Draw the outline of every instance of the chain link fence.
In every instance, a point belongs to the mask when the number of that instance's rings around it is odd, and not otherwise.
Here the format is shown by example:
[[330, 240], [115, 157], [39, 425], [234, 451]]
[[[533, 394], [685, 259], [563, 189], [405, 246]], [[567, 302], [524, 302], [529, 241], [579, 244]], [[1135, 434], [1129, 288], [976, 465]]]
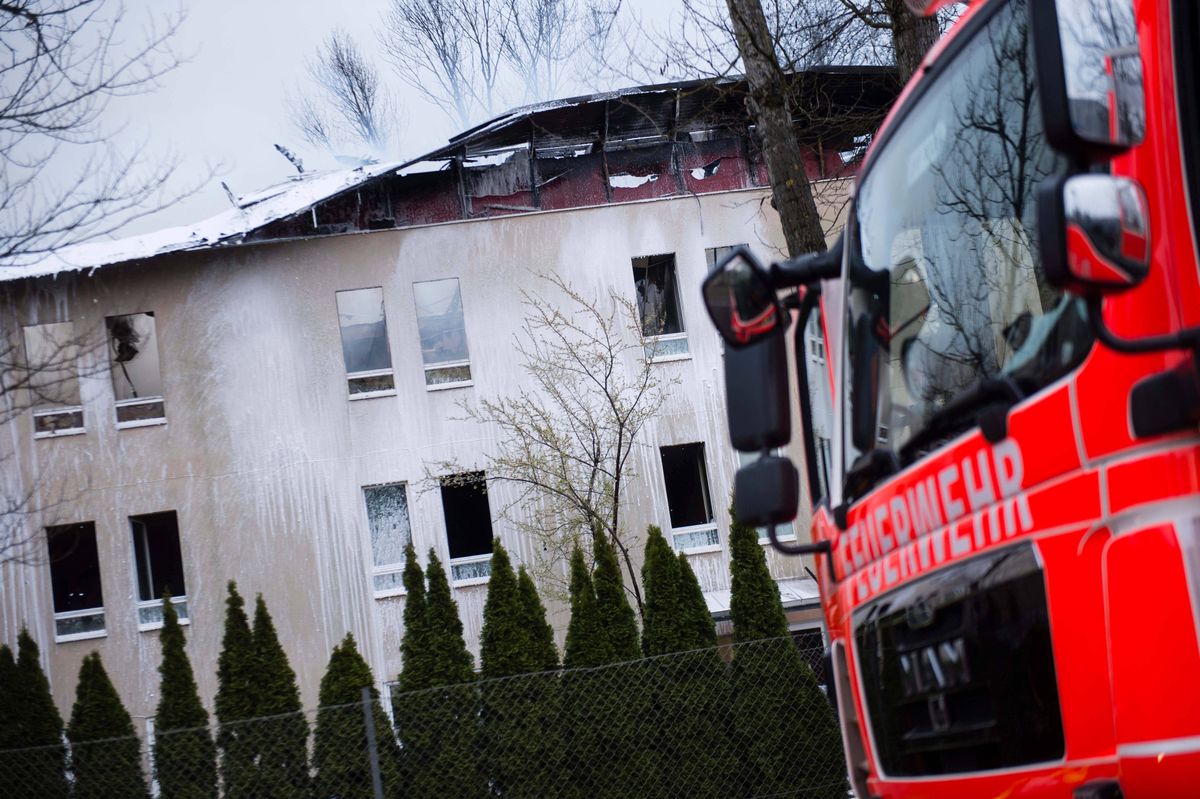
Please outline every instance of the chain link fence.
[[819, 662], [819, 651], [802, 651], [787, 637], [590, 668], [531, 674], [408, 693], [391, 692], [381, 701], [364, 692], [363, 702], [194, 730], [156, 731], [144, 742], [138, 737], [0, 752], [0, 797], [126, 799], [145, 795], [194, 799], [411, 799], [583, 797], [669, 797], [846, 799], [848, 792], [841, 742], [831, 708], [809, 663]]

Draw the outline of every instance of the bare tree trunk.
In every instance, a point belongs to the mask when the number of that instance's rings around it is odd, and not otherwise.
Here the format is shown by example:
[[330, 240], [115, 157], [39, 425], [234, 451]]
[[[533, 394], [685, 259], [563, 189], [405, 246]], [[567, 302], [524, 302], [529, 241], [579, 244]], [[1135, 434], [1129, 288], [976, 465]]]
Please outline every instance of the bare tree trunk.
[[904, 0], [884, 0], [884, 4], [892, 23], [892, 33], [895, 61], [902, 83], [906, 83], [920, 66], [922, 59], [941, 35], [937, 17], [920, 17], [911, 13], [906, 6]]
[[791, 119], [785, 75], [779, 64], [760, 0], [727, 0], [738, 48], [741, 55], [749, 88], [748, 108], [760, 134], [764, 156], [771, 181], [774, 205], [779, 213], [790, 256], [822, 251], [826, 248], [822, 226]]

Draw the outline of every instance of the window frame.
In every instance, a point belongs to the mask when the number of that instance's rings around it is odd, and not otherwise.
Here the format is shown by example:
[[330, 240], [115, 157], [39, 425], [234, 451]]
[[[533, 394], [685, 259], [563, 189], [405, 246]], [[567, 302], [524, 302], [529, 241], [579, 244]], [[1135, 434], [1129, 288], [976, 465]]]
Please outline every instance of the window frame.
[[[391, 353], [391, 342], [387, 323], [386, 302], [382, 286], [367, 286], [359, 288], [335, 290], [335, 311], [338, 323], [339, 341], [342, 348], [342, 359], [347, 387], [349, 401], [356, 401], [396, 395], [395, 366]], [[344, 328], [341, 321], [342, 311], [338, 299], [339, 295], [367, 291], [379, 291], [380, 313], [383, 326], [383, 337], [387, 350], [389, 367], [367, 370], [350, 371], [345, 359], [345, 347]], [[356, 392], [352, 390], [355, 381], [378, 379], [383, 377], [391, 377], [391, 386], [377, 389]]]
[[[473, 472], [464, 472], [444, 476], [439, 482], [439, 496], [442, 501], [442, 513], [447, 551], [448, 576], [452, 587], [466, 587], [485, 584], [490, 581], [491, 569], [491, 560], [494, 554], [495, 529], [492, 523], [490, 498], [487, 489], [486, 472], [481, 470]], [[446, 481], [464, 475], [479, 475], [478, 483], [482, 483], [485, 502], [488, 508], [489, 552], [453, 557], [451, 553], [451, 536], [450, 521], [446, 513], [447, 504], [445, 498], [445, 491], [448, 487], [452, 489], [464, 488], [466, 484], [446, 486]], [[460, 570], [478, 566], [487, 563], [486, 573], [463, 577], [459, 576]]]
[[[417, 340], [421, 353], [426, 391], [430, 392], [469, 387], [474, 385], [474, 375], [471, 368], [470, 346], [466, 323], [467, 317], [462, 289], [462, 282], [458, 275], [425, 280], [413, 281], [414, 318], [417, 324]], [[417, 302], [416, 285], [438, 283], [451, 280], [455, 282], [459, 305], [462, 317], [462, 335], [467, 356], [465, 359], [455, 359], [430, 363], [425, 360], [426, 354], [421, 342], [421, 314]], [[430, 383], [430, 377], [433, 373], [450, 371], [464, 368], [467, 372], [467, 378], [439, 383]]]
[[175, 537], [180, 560], [180, 576], [183, 581], [185, 590], [181, 595], [171, 597], [171, 603], [175, 608], [180, 626], [190, 625], [190, 615], [188, 605], [189, 594], [187, 590], [187, 581], [183, 566], [184, 562], [182, 542], [179, 532], [179, 519], [177, 510], [170, 510], [137, 514], [128, 516], [130, 531], [130, 546], [134, 587], [135, 607], [139, 633], [161, 629], [163, 625], [162, 614], [162, 597], [142, 598], [141, 583], [142, 569], [139, 560], [139, 549], [146, 560], [146, 573], [152, 587], [154, 580], [147, 531], [144, 526], [139, 540], [138, 523], [145, 525], [144, 518], [170, 512], [175, 514]]
[[[644, 359], [652, 363], [661, 363], [688, 360], [692, 357], [688, 340], [688, 330], [685, 322], [684, 309], [680, 287], [678, 258], [676, 252], [666, 252], [633, 257], [631, 261], [631, 268], [634, 280], [635, 305], [638, 312], [638, 328], [642, 334]], [[645, 329], [645, 311], [642, 295], [637, 291], [638, 281], [637, 272], [639, 268], [648, 269], [653, 259], [670, 258], [671, 286], [676, 318], [680, 329], [676, 332], [647, 335]], [[682, 349], [676, 351], [670, 346], [682, 341]], [[646, 262], [644, 266], [639, 267], [638, 261]], [[658, 354], [665, 344], [667, 350]]]
[[369, 572], [372, 595], [374, 599], [384, 599], [406, 595], [407, 590], [402, 581], [398, 585], [381, 589], [377, 587], [377, 578], [402, 575], [406, 565], [403, 559], [393, 563], [381, 564], [376, 563], [375, 540], [371, 533], [371, 517], [370, 506], [367, 500], [367, 491], [374, 489], [390, 488], [398, 486], [403, 490], [405, 499], [405, 509], [408, 526], [408, 543], [412, 544], [413, 537], [411, 505], [407, 481], [392, 481], [383, 483], [374, 483], [361, 486], [360, 493], [363, 499], [363, 511], [366, 522], [370, 563]]
[[[83, 404], [81, 395], [79, 403], [64, 403], [60, 405], [30, 403], [30, 408], [34, 439], [46, 439], [85, 434], [87, 430]], [[23, 325], [21, 329], [22, 345], [25, 351], [25, 366], [31, 372], [36, 368], [30, 351], [29, 330], [55, 326], [70, 326], [69, 342], [75, 341], [74, 324], [71, 319], [61, 322], [51, 322]], [[68, 371], [75, 385], [74, 394], [79, 395], [81, 390], [77, 351], [72, 351], [69, 366], [62, 371]], [[47, 430], [38, 430], [38, 424], [40, 419], [69, 418], [73, 421], [77, 415], [79, 422], [68, 427], [52, 427]], [[78, 349], [74, 343], [65, 345], [72, 350]]]
[[[677, 444], [659, 446], [659, 459], [664, 481], [664, 490], [667, 500], [667, 513], [668, 523], [666, 527], [670, 535], [669, 540], [673, 550], [688, 555], [701, 554], [722, 551], [723, 545], [720, 527], [712, 500], [712, 493], [706, 459], [706, 445], [704, 440]], [[666, 469], [663, 460], [663, 450], [698, 446], [698, 460], [692, 465], [699, 465], [703, 501], [711, 521], [698, 524], [675, 527], [670, 512], [670, 491]], [[710, 533], [716, 538], [715, 542], [689, 546], [677, 546], [677, 538], [695, 535], [699, 533]]]
[[[162, 366], [162, 356], [157, 328], [157, 318], [154, 311], [148, 310], [109, 315], [104, 318], [106, 344], [109, 356], [110, 384], [113, 391], [115, 428], [119, 430], [166, 425], [167, 419], [165, 408], [165, 389]], [[159, 394], [121, 399], [117, 397], [116, 370], [120, 362], [114, 361], [112, 326], [112, 320], [139, 316], [147, 316], [152, 320], [156, 359], [155, 364], [160, 390]], [[157, 416], [121, 420], [121, 411], [128, 408], [151, 407], [157, 405], [161, 407], [161, 413]]]
[[[50, 571], [51, 605], [55, 630], [55, 643], [62, 643], [107, 637], [107, 617], [103, 595], [103, 582], [96, 529], [94, 520], [44, 527], [47, 538], [48, 567]], [[63, 559], [55, 560], [53, 554], [49, 552], [51, 535], [65, 533], [67, 529], [75, 526], [89, 526], [95, 557], [100, 604], [93, 607], [62, 611], [58, 610], [54, 587], [54, 565]], [[99, 620], [101, 626], [97, 629], [87, 630], [75, 633], [60, 633], [60, 623], [83, 618], [94, 618]]]

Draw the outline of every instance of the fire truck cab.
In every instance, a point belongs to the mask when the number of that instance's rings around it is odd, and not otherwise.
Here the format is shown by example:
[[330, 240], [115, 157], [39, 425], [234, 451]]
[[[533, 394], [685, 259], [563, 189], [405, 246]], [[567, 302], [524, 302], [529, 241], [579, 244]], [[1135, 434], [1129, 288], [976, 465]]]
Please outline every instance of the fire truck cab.
[[[735, 498], [739, 517], [758, 525], [794, 519], [799, 501], [813, 503], [812, 544], [779, 547], [815, 556], [830, 643], [830, 679], [856, 797], [1060, 797], [1076, 799], [1200, 797], [1200, 261], [1200, 5], [1194, 0], [987, 0], [972, 4], [931, 52], [874, 139], [856, 182], [846, 228], [831, 250], [763, 267], [744, 249], [718, 263], [704, 285], [706, 306], [726, 342], [731, 435], [737, 448], [762, 454], [738, 473]], [[787, 330], [798, 339], [814, 323], [824, 334], [829, 370], [821, 375], [794, 345], [809, 494], [801, 500], [799, 469], [772, 451], [790, 439]], [[811, 425], [813, 404], [829, 403], [833, 415], [832, 458], [819, 457]]]

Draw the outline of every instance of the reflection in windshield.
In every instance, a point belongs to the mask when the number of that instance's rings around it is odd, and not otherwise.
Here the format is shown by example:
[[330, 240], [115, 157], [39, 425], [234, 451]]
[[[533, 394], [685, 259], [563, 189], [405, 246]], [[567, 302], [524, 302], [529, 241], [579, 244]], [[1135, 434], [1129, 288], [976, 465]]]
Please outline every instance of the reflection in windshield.
[[[1035, 192], [1040, 181], [1059, 170], [1061, 161], [1044, 140], [1024, 2], [1013, 2], [1000, 9], [921, 99], [874, 161], [859, 191], [853, 259], [866, 268], [889, 273], [886, 289], [855, 289], [850, 299], [851, 318], [872, 315], [870, 328], [882, 354], [876, 396], [858, 399], [877, 405], [878, 438], [899, 449], [955, 396], [985, 377], [1009, 376], [1027, 393], [1067, 372], [1081, 361], [1091, 342], [1080, 304], [1047, 284], [1037, 266]], [[847, 441], [849, 465], [859, 453]]]

